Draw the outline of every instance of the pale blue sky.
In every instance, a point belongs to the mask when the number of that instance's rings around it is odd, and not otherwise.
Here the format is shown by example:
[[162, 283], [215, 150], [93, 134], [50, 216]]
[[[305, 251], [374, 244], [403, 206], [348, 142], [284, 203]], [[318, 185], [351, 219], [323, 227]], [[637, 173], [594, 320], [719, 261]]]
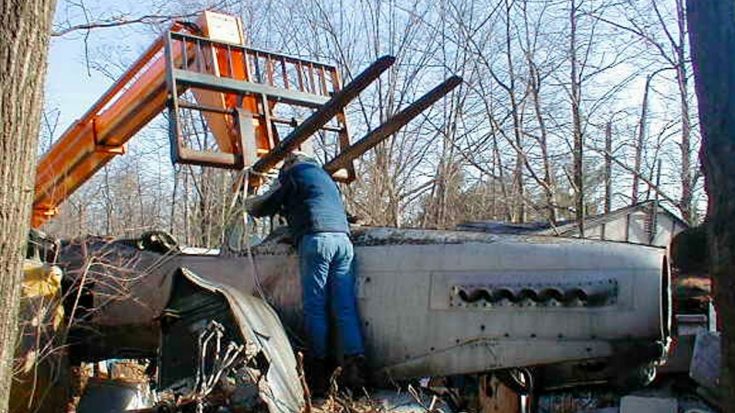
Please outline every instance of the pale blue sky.
[[[57, 136], [76, 119], [80, 117], [104, 92], [112, 84], [112, 80], [93, 68], [88, 72], [85, 54], [85, 31], [78, 31], [59, 37], [52, 37], [50, 46], [46, 88], [46, 110], [58, 110], [60, 115]], [[108, 58], [100, 59], [106, 53], [115, 60], [130, 63], [153, 41], [155, 35], [150, 27], [130, 26], [92, 30], [87, 37], [87, 48], [91, 62], [104, 62]], [[135, 2], [125, 0], [115, 2], [114, 7], [101, 1], [86, 1], [93, 14], [128, 13], [140, 12], [140, 7], [135, 7]], [[76, 24], [85, 22], [76, 10], [68, 8], [65, 2], [60, 1], [57, 7], [56, 20], [57, 25], [69, 18]], [[116, 67], [111, 69], [116, 76], [123, 71]]]

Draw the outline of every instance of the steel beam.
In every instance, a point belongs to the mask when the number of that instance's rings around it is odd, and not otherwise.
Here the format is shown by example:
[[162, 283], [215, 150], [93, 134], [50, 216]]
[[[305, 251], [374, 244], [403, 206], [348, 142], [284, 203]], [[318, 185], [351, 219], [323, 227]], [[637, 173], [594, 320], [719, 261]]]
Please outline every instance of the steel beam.
[[383, 56], [368, 67], [342, 89], [334, 94], [332, 98], [297, 127], [274, 148], [253, 166], [253, 170], [260, 173], [268, 171], [302, 143], [321, 128], [343, 109], [347, 104], [374, 81], [396, 61], [394, 56]]
[[342, 168], [345, 168], [350, 162], [378, 144], [385, 139], [390, 136], [417, 116], [434, 103], [454, 89], [462, 82], [462, 78], [458, 76], [454, 76], [449, 78], [404, 109], [396, 114], [376, 129], [372, 130], [364, 137], [344, 150], [333, 159], [324, 165], [324, 169], [332, 174]]
[[289, 104], [303, 105], [314, 108], [318, 108], [329, 102], [328, 98], [314, 94], [280, 88], [264, 84], [241, 80], [215, 76], [208, 74], [179, 69], [173, 69], [174, 75], [178, 84], [185, 85], [194, 88], [198, 88], [229, 93], [248, 93], [258, 95], [264, 94], [281, 102]]

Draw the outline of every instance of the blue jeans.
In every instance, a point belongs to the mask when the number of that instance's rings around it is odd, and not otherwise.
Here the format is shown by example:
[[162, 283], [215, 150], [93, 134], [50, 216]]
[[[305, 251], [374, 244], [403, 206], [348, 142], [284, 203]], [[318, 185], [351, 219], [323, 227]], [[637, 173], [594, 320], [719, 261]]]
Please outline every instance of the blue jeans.
[[330, 310], [336, 321], [336, 327], [344, 355], [364, 354], [364, 348], [357, 308], [355, 278], [352, 271], [352, 263], [354, 254], [352, 243], [346, 233], [323, 232], [303, 235], [299, 243], [299, 254], [305, 328], [311, 353], [316, 358], [325, 359], [329, 354], [329, 326]]

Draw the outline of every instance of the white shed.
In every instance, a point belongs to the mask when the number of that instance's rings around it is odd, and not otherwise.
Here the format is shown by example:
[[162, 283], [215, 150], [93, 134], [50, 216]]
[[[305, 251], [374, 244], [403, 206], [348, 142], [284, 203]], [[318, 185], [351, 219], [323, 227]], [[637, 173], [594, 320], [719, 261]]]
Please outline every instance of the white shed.
[[[604, 214], [588, 217], [585, 221], [585, 238], [626, 242], [667, 247], [678, 233], [689, 227], [683, 220], [656, 201], [649, 200]], [[579, 237], [579, 228], [576, 222], [570, 222], [560, 226], [547, 228], [538, 232], [538, 234], [563, 236], [568, 237]]]

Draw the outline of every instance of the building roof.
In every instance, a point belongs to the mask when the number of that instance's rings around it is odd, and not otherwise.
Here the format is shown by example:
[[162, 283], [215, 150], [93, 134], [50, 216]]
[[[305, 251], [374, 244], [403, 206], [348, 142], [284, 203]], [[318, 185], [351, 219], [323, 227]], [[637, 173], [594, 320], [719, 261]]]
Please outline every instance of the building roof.
[[518, 223], [510, 223], [499, 221], [487, 220], [489, 221], [475, 221], [465, 222], [458, 225], [457, 228], [462, 230], [486, 232], [498, 234], [515, 234], [519, 235], [528, 234], [535, 234], [550, 228], [551, 227], [550, 223], [542, 221], [538, 221], [520, 224]]
[[[490, 220], [486, 221], [472, 221], [459, 224], [457, 228], [462, 230], [479, 231], [500, 234], [528, 234], [551, 235], [571, 235], [578, 231], [577, 221], [572, 220], [560, 221], [553, 225], [547, 221], [537, 221], [521, 224]], [[589, 228], [608, 223], [635, 212], [642, 211], [648, 213], [656, 201], [652, 200], [647, 200], [636, 204], [617, 209], [606, 214], [599, 214], [585, 218], [585, 227]], [[658, 203], [658, 208], [659, 212], [668, 215], [675, 221], [684, 227], [688, 227], [687, 223], [660, 203]]]
[[[646, 200], [633, 205], [623, 207], [605, 214], [599, 214], [585, 218], [585, 227], [589, 228], [605, 224], [639, 211], [649, 213], [656, 203], [656, 200]], [[571, 221], [558, 225], [555, 227], [550, 227], [538, 233], [550, 235], [571, 235], [577, 232], [579, 229], [577, 221]], [[688, 229], [688, 224], [659, 202], [657, 204], [658, 212], [668, 215], [673, 220]]]

